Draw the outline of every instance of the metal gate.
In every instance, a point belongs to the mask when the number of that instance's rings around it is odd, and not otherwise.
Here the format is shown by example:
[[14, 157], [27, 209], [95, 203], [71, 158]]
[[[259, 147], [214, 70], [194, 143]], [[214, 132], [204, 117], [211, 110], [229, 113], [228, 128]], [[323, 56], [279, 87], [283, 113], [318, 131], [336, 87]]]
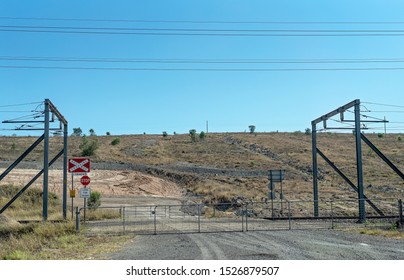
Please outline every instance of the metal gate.
[[115, 235], [130, 234], [174, 234], [185, 233], [230, 232], [258, 231], [304, 229], [328, 229], [352, 227], [367, 227], [390, 228], [402, 221], [402, 207], [400, 210], [400, 202], [395, 199], [375, 201], [384, 212], [385, 216], [380, 216], [368, 210], [366, 223], [358, 223], [359, 217], [355, 210], [358, 200], [332, 201], [319, 202], [320, 216], [315, 218], [311, 206], [314, 201], [276, 201], [242, 204], [206, 204], [186, 203], [175, 205], [156, 205], [134, 206], [100, 207], [95, 210], [87, 209], [86, 213], [81, 209], [76, 209], [76, 232], [83, 230], [88, 235], [107, 234]]

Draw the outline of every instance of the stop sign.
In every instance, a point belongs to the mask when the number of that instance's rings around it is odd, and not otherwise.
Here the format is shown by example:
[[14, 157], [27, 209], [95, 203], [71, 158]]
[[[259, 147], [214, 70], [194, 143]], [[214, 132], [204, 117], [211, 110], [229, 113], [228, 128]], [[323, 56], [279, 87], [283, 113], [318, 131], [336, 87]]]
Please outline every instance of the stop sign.
[[81, 184], [85, 186], [89, 185], [90, 183], [90, 177], [88, 176], [82, 176], [80, 180]]

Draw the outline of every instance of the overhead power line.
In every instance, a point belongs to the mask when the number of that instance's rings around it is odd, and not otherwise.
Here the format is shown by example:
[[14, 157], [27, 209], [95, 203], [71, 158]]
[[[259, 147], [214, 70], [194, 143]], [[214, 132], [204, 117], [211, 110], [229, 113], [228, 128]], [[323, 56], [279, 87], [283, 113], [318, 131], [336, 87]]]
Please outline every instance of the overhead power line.
[[361, 103], [368, 104], [377, 105], [382, 106], [389, 107], [404, 108], [404, 106], [391, 104], [373, 103], [375, 102], [363, 102]]
[[194, 64], [337, 64], [362, 63], [360, 64], [369, 63], [404, 63], [404, 59], [400, 58], [383, 58], [361, 59], [176, 59], [154, 58], [106, 58], [66, 57], [37, 57], [15, 56], [0, 56], [0, 60], [7, 61], [32, 61], [39, 62], [37, 61], [46, 62], [69, 62], [108, 63], [149, 63]]
[[32, 102], [30, 103], [26, 103], [14, 104], [4, 105], [0, 105], [0, 108], [12, 107], [23, 106], [27, 105], [40, 104], [44, 102]]
[[294, 25], [323, 25], [327, 24], [332, 25], [398, 25], [404, 24], [404, 22], [400, 21], [239, 21], [209, 20], [168, 20], [158, 19], [154, 20], [136, 19], [106, 19], [84, 18], [57, 18], [35, 17], [10, 17], [4, 16], [0, 18], [2, 20], [29, 21], [52, 21], [85, 22], [102, 22], [119, 23], [123, 22], [128, 23], [171, 23], [178, 24], [176, 23], [199, 24], [271, 24]]
[[346, 36], [350, 37], [361, 36], [404, 36], [404, 30], [400, 29], [395, 30], [359, 29], [342, 29], [338, 30], [328, 29], [206, 29], [184, 28], [126, 28], [104, 27], [89, 27], [55, 26], [5, 25], [0, 25], [0, 32], [17, 32], [40, 33], [80, 34], [116, 35], [142, 35], [165, 36], [218, 36], [227, 37], [231, 36], [242, 37], [323, 37], [328, 36], [335, 37]]
[[11, 69], [37, 69], [60, 70], [93, 70], [116, 71], [191, 71], [214, 72], [280, 72], [303, 71], [393, 71], [404, 70], [404, 67], [384, 67], [362, 68], [136, 68], [114, 67], [76, 67], [54, 66], [45, 66], [11, 65], [0, 65], [0, 68]]

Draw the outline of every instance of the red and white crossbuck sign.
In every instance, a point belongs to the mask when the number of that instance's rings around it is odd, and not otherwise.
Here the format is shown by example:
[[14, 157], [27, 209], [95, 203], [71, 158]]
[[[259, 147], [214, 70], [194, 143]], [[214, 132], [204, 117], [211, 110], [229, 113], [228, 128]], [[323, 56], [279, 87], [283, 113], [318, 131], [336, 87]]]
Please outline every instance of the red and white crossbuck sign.
[[90, 159], [88, 158], [70, 158], [68, 161], [68, 171], [71, 173], [86, 173], [90, 172]]

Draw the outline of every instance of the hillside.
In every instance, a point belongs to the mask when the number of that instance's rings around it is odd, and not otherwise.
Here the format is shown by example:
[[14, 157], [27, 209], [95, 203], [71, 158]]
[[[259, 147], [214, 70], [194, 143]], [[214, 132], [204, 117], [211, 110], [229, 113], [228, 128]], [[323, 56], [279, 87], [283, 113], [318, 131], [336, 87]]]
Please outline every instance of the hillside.
[[[114, 180], [113, 186], [118, 194], [125, 194], [123, 184], [129, 190], [131, 186], [144, 187], [151, 178], [160, 178], [159, 189], [169, 185], [178, 195], [178, 189], [170, 184], [174, 183], [183, 191], [183, 195], [197, 195], [201, 200], [209, 202], [227, 202], [242, 199], [259, 201], [268, 196], [268, 169], [286, 169], [286, 176], [283, 185], [284, 197], [289, 200], [312, 200], [312, 174], [311, 137], [302, 133], [213, 133], [204, 140], [193, 143], [188, 135], [171, 135], [167, 137], [153, 135], [92, 136], [87, 139], [98, 142], [98, 148], [95, 155], [91, 157], [93, 168], [92, 184], [96, 188], [109, 180]], [[365, 194], [370, 198], [393, 198], [404, 197], [404, 182], [363, 142], [363, 151]], [[318, 147], [354, 182], [356, 181], [355, 146], [353, 134], [340, 134], [320, 133], [318, 137]], [[320, 180], [319, 185], [319, 195], [321, 199], [356, 199], [358, 195], [319, 157]], [[403, 140], [396, 134], [391, 134], [380, 137], [375, 134], [368, 134], [368, 138], [402, 171], [404, 167]], [[0, 166], [4, 168], [20, 155], [27, 147], [35, 141], [35, 137], [0, 137]], [[41, 168], [42, 147], [37, 147], [34, 153], [27, 157], [18, 168]], [[69, 156], [80, 156], [81, 137], [69, 137]], [[52, 136], [50, 154], [53, 155], [63, 147], [62, 138]], [[148, 192], [146, 188], [144, 192], [130, 192], [126, 195], [158, 195], [160, 192]], [[28, 179], [20, 176], [16, 170], [11, 175], [22, 185]], [[50, 184], [57, 186], [61, 184], [61, 178], [52, 175]], [[61, 159], [51, 170], [60, 175]], [[110, 144], [116, 138], [120, 138], [119, 144], [114, 145]], [[115, 173], [108, 173], [101, 170], [115, 170]], [[115, 194], [112, 190], [107, 195]], [[165, 191], [164, 196], [170, 195]], [[128, 176], [133, 172], [137, 174]]]

